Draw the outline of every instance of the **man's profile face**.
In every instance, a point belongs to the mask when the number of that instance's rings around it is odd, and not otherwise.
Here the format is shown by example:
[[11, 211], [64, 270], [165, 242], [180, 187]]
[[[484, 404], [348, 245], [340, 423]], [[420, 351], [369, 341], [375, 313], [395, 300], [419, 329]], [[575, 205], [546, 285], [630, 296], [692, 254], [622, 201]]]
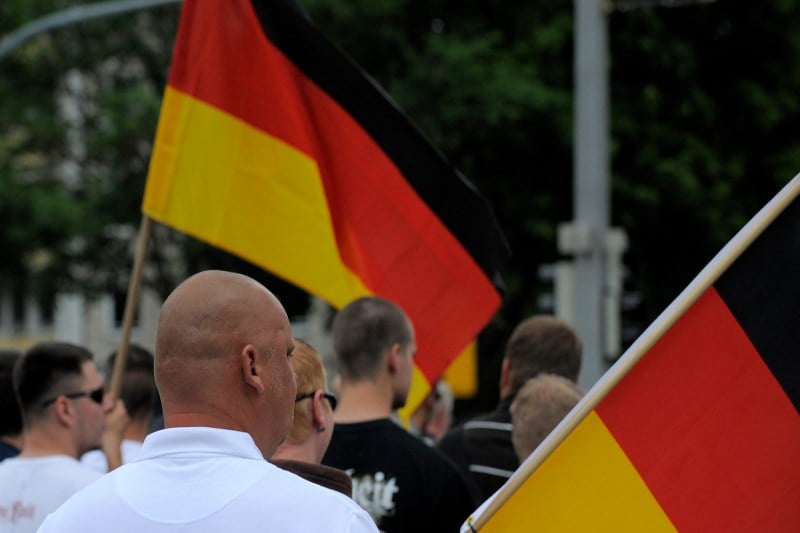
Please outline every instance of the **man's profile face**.
[[392, 409], [398, 409], [405, 406], [407, 398], [413, 378], [413, 362], [417, 349], [413, 327], [409, 324], [411, 335], [411, 340], [406, 344], [400, 346], [401, 361], [401, 365], [396, 374]]
[[[108, 405], [108, 397], [104, 398], [103, 403], [99, 404], [87, 396], [70, 399], [77, 414], [76, 423], [77, 440], [80, 454], [93, 449], [100, 447], [101, 439], [105, 424], [105, 415]], [[79, 390], [68, 392], [83, 392], [92, 391], [102, 387], [103, 382], [94, 363], [86, 360], [82, 365], [82, 378]]]
[[274, 307], [264, 316], [268, 317], [264, 327], [265, 334], [264, 353], [268, 370], [268, 404], [266, 408], [270, 410], [270, 417], [275, 425], [270, 430], [274, 432], [277, 439], [276, 446], [283, 442], [291, 427], [294, 411], [294, 401], [297, 393], [296, 376], [290, 362], [290, 358], [294, 348], [294, 342], [289, 321], [282, 307]]

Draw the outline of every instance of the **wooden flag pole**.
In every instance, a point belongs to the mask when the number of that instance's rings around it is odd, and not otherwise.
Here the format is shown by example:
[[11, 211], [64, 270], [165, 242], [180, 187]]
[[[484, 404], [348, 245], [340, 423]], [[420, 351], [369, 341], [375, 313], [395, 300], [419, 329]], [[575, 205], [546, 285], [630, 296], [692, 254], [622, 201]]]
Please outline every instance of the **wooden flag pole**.
[[791, 202], [800, 196], [800, 174], [798, 174], [734, 236], [700, 273], [645, 331], [606, 374], [588, 391], [584, 397], [518, 469], [510, 479], [486, 503], [467, 519], [466, 523], [472, 531], [479, 531], [511, 496], [589, 414], [611, 390], [697, 300], [763, 232]]
[[110, 383], [109, 392], [114, 398], [118, 398], [121, 387], [122, 376], [125, 365], [130, 337], [138, 299], [138, 294], [141, 283], [142, 272], [153, 223], [152, 219], [143, 214], [138, 238], [133, 267], [129, 283], [121, 330], [121, 336], [116, 354], [114, 366]]

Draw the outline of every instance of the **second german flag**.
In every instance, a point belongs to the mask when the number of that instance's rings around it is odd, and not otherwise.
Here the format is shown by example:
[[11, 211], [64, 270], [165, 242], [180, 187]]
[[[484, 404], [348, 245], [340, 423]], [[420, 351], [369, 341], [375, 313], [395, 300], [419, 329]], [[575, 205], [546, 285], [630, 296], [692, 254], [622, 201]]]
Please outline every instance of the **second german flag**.
[[508, 250], [485, 200], [455, 171], [369, 78], [324, 38], [294, 5], [278, 0], [185, 1], [143, 201], [143, 212], [152, 218], [247, 259], [339, 307], [360, 296], [374, 293], [402, 305], [416, 326], [419, 350], [416, 380], [431, 383], [485, 325], [500, 305], [498, 270]]

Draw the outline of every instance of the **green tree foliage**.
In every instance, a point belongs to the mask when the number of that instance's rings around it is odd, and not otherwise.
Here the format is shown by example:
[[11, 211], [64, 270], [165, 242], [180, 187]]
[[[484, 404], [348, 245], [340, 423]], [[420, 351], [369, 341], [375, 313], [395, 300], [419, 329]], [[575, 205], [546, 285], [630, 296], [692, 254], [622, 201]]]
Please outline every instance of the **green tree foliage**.
[[[612, 149], [612, 223], [628, 231], [631, 243], [625, 260], [632, 274], [626, 285], [645, 295], [642, 321], [650, 321], [671, 301], [713, 255], [800, 167], [800, 145], [797, 138], [800, 98], [800, 36], [792, 28], [800, 19], [800, 4], [790, 1], [760, 3], [724, 0], [675, 8], [660, 7], [658, 2], [638, 2], [639, 10], [611, 10], [609, 18]], [[555, 225], [572, 218], [572, 126], [573, 2], [472, 2], [391, 0], [373, 1], [310, 0], [305, 3], [318, 26], [376, 78], [445, 153], [491, 200], [515, 255], [505, 274], [510, 289], [495, 325], [503, 329], [536, 310], [537, 295], [543, 288], [536, 278], [537, 265], [556, 260]]]
[[615, 223], [625, 227], [631, 237], [630, 262], [633, 272], [632, 283], [648, 297], [648, 318], [652, 318], [687, 284], [736, 231], [800, 169], [800, 146], [797, 133], [800, 119], [800, 69], [795, 57], [800, 50], [800, 35], [791, 28], [800, 21], [800, 4], [791, 1], [749, 2], [719, 0], [715, 3], [671, 9], [650, 9], [613, 13], [610, 22], [612, 60], [614, 212]]
[[[57, 29], [33, 38], [0, 61], [0, 239], [4, 260], [0, 266], [0, 290], [38, 293], [45, 305], [56, 290], [77, 289], [87, 292], [125, 290], [131, 265], [130, 234], [137, 227], [143, 185], [177, 22], [178, 5], [124, 16], [111, 17]], [[5, 34], [37, 18], [80, 3], [53, 0], [7, 0], [0, 4], [0, 34]]]

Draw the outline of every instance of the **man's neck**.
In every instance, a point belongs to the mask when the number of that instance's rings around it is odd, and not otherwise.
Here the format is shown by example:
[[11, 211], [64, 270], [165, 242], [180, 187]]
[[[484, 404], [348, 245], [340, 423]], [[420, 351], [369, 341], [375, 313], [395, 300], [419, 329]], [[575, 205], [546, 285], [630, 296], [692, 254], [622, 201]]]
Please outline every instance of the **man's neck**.
[[78, 459], [80, 455], [70, 436], [64, 433], [56, 434], [45, 428], [36, 428], [38, 429], [25, 430], [23, 434], [24, 438], [24, 442], [19, 455], [20, 458], [31, 458], [58, 455], [66, 455], [73, 458]]
[[334, 422], [339, 423], [353, 423], [390, 417], [392, 410], [392, 396], [391, 389], [368, 381], [353, 383], [342, 383], [339, 403], [334, 414]]
[[123, 436], [124, 440], [143, 442], [149, 431], [150, 421], [148, 417], [143, 418], [134, 418], [131, 422], [125, 429]]
[[273, 455], [271, 459], [301, 461], [311, 463], [319, 463], [321, 459], [320, 455], [313, 445], [312, 436], [303, 443], [297, 444], [291, 444], [287, 442], [282, 443]]

